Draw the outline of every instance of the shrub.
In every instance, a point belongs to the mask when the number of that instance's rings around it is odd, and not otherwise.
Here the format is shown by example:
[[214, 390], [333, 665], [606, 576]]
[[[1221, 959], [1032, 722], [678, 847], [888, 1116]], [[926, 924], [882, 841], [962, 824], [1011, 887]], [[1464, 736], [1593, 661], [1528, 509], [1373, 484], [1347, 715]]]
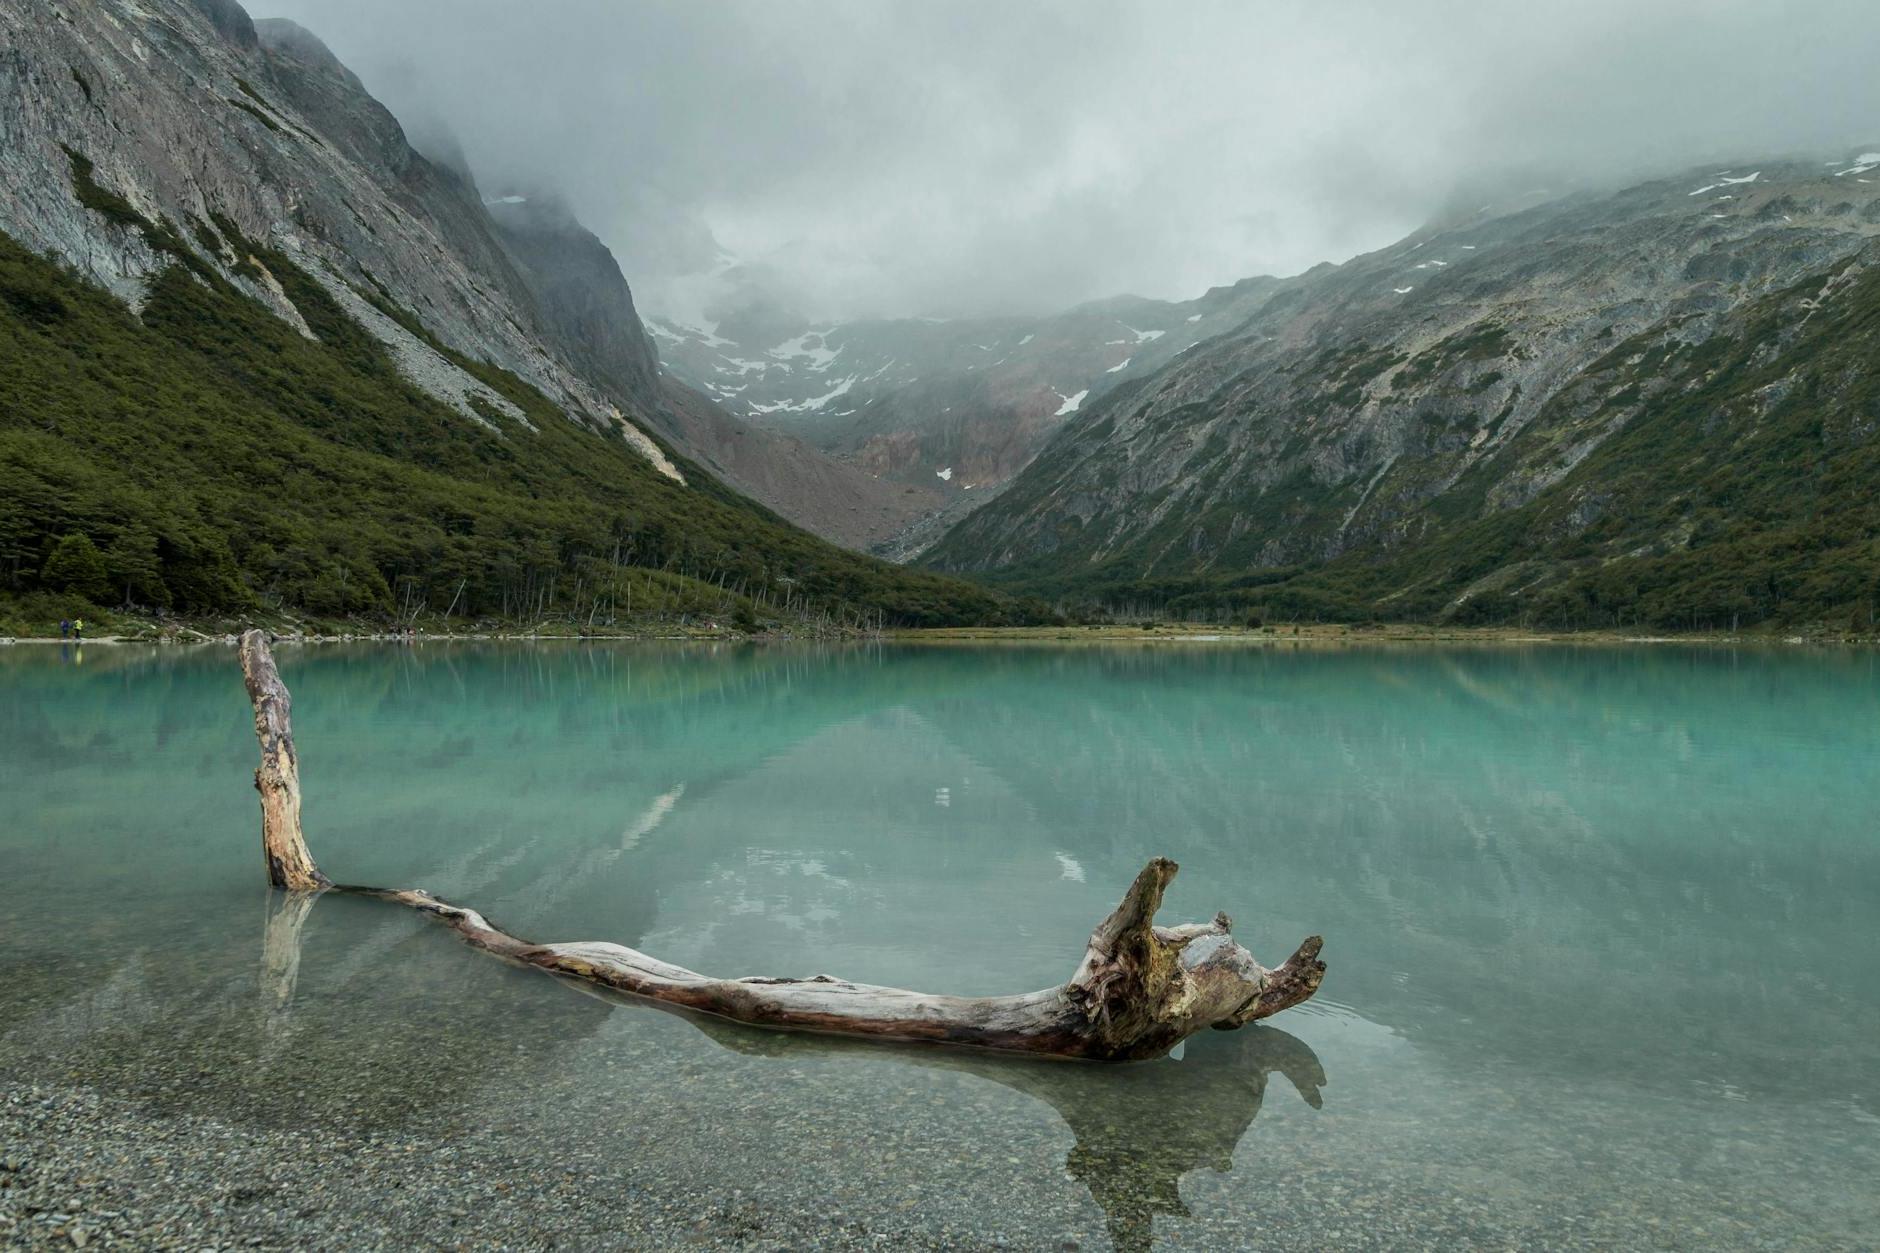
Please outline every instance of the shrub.
[[88, 537], [82, 534], [66, 534], [55, 545], [41, 572], [41, 578], [48, 588], [78, 595], [94, 603], [104, 603], [110, 596], [111, 579], [104, 557]]

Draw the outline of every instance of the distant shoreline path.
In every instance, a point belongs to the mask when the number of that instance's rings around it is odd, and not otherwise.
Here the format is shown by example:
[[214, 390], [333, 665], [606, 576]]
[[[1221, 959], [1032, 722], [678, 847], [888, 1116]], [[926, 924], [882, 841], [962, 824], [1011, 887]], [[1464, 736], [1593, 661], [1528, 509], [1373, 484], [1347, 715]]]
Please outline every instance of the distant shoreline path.
[[[456, 642], [617, 643], [662, 642], [781, 644], [873, 642], [920, 645], [1197, 644], [1263, 648], [1383, 645], [1557, 645], [1580, 646], [1686, 645], [1753, 647], [1796, 646], [1873, 647], [1880, 642], [1873, 637], [1831, 634], [1711, 633], [1635, 635], [1609, 631], [1545, 631], [1503, 627], [1449, 627], [1413, 625], [1347, 626], [1319, 624], [1254, 629], [1203, 624], [1159, 624], [1154, 626], [1016, 627], [911, 629], [822, 637], [786, 633], [746, 635], [733, 630], [679, 630], [590, 634], [531, 631], [396, 634], [367, 632], [331, 634], [284, 633], [273, 637], [282, 644], [377, 643], [403, 645]], [[163, 637], [104, 635], [77, 640], [55, 636], [0, 636], [0, 647], [16, 645], [142, 645], [164, 647], [235, 646], [236, 633], [188, 631]]]

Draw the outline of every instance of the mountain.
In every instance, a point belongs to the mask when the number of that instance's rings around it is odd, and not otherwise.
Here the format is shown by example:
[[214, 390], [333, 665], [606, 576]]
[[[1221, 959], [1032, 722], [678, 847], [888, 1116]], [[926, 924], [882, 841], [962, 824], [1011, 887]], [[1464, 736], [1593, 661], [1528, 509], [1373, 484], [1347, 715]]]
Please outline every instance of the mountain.
[[499, 239], [523, 267], [523, 276], [554, 340], [585, 375], [630, 398], [649, 428], [720, 479], [819, 535], [858, 550], [892, 538], [921, 507], [902, 486], [884, 482], [861, 468], [822, 453], [794, 437], [740, 420], [663, 369], [614, 257], [599, 238], [578, 221], [552, 190], [529, 189], [483, 199]]
[[997, 499], [957, 524], [928, 555], [931, 565], [1063, 595], [1169, 604], [1171, 611], [1672, 626], [1822, 620], [1870, 623], [1880, 591], [1880, 387], [1880, 152], [1833, 159], [1771, 160], [1704, 169], [1623, 189], [1491, 206], [1433, 225], [1386, 249], [1279, 283], [1245, 324], [1083, 407]]
[[1196, 343], [1243, 323], [1279, 284], [1262, 277], [1215, 290], [1187, 303], [1120, 297], [1045, 317], [870, 320], [817, 325], [769, 300], [732, 301], [723, 315], [700, 326], [652, 316], [648, 322], [666, 369], [750, 424], [792, 436], [905, 492], [903, 530], [880, 548], [901, 558], [919, 551], [949, 523], [983, 503], [1028, 463], [1067, 419], [1113, 387], [1152, 372]]
[[655, 413], [660, 405], [659, 360], [635, 308], [629, 287], [610, 251], [551, 191], [527, 196], [512, 194], [483, 200], [497, 237], [518, 267], [532, 302], [542, 315], [543, 328], [582, 374]]
[[[287, 21], [252, 22], [232, 0], [18, 0], [0, 13], [0, 485], [0, 594], [39, 613], [56, 594], [199, 613], [245, 612], [264, 605], [323, 614], [578, 615], [587, 621], [656, 611], [948, 622], [1002, 614], [983, 590], [844, 552], [800, 530], [712, 475], [738, 455], [689, 456], [690, 432], [736, 443], [738, 423], [663, 379], [623, 278], [604, 246], [552, 200], [489, 205], [465, 170], [417, 154], [394, 119], [313, 35]], [[781, 438], [751, 431], [749, 441], [795, 454], [855, 511], [862, 475]]]

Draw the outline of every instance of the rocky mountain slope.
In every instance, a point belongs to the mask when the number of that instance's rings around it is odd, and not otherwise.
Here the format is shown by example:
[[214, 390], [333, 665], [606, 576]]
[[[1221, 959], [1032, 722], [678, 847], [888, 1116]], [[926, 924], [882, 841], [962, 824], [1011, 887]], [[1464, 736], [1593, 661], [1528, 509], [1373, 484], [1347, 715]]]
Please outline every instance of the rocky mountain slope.
[[1, 13], [8, 52], [0, 118], [8, 140], [0, 154], [0, 228], [34, 251], [51, 251], [136, 308], [154, 275], [172, 264], [174, 247], [74, 196], [71, 152], [89, 162], [91, 177], [146, 221], [168, 224], [180, 245], [291, 323], [297, 316], [265, 269], [243, 264], [229, 233], [275, 243], [386, 341], [430, 392], [472, 418], [471, 398], [496, 404], [478, 385], [373, 306], [366, 292], [409, 312], [445, 344], [511, 370], [595, 429], [611, 429], [651, 459], [662, 455], [614, 402], [558, 358], [518, 267], [497, 239], [471, 187], [410, 150], [397, 123], [313, 37], [288, 22], [253, 24], [231, 0], [70, 5], [28, 0]]
[[[600, 242], [554, 206], [489, 206], [467, 174], [413, 152], [397, 122], [313, 36], [288, 22], [251, 22], [234, 0], [20, 0], [0, 10], [0, 488], [0, 590], [74, 592], [193, 610], [234, 610], [265, 600], [351, 613], [422, 607], [507, 615], [610, 606], [638, 571], [642, 597], [800, 611], [807, 601], [855, 615], [920, 618], [987, 611], [984, 594], [833, 550], [729, 489], [685, 454], [685, 433], [736, 423], [662, 381], [624, 281]], [[797, 447], [805, 463], [825, 464], [829, 492], [849, 491], [865, 477]]]
[[1385, 250], [1281, 282], [1245, 324], [1083, 408], [999, 498], [955, 527], [929, 555], [937, 568], [976, 571], [1059, 591], [1337, 616], [1548, 617], [1579, 626], [1638, 621], [1685, 625], [1866, 611], [1877, 591], [1874, 375], [1880, 364], [1873, 264], [1880, 255], [1880, 153], [1855, 151], [1837, 159], [1764, 161], [1510, 208], [1494, 206], [1435, 225]]
[[903, 484], [885, 482], [864, 468], [822, 453], [790, 434], [738, 419], [662, 367], [614, 257], [601, 241], [572, 215], [554, 192], [534, 189], [484, 198], [499, 239], [522, 264], [524, 279], [556, 340], [584, 375], [631, 399], [650, 429], [721, 479], [817, 534], [858, 551], [889, 540], [932, 504]]
[[902, 491], [906, 503], [925, 516], [886, 548], [902, 556], [920, 549], [950, 521], [978, 506], [1028, 463], [1059, 426], [1112, 387], [1152, 372], [1201, 340], [1240, 325], [1278, 285], [1264, 277], [1211, 291], [1197, 300], [1171, 303], [1124, 296], [1045, 317], [880, 320], [818, 325], [767, 302], [732, 306], [721, 318], [701, 327], [653, 317], [648, 323], [667, 369], [750, 424], [793, 436]]
[[543, 327], [582, 375], [607, 387], [613, 394], [628, 397], [650, 414], [660, 407], [659, 361], [633, 304], [632, 294], [609, 249], [552, 193], [538, 192], [530, 196], [511, 194], [482, 200], [497, 238], [516, 262], [534, 306], [542, 312]]

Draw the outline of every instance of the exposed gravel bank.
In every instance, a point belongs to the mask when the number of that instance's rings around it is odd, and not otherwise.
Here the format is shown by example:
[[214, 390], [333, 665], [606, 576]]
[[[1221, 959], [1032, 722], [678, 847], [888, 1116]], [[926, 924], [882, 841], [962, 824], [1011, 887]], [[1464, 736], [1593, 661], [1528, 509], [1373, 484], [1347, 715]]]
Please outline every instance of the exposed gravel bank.
[[886, 1248], [993, 1247], [956, 1232], [939, 1242], [907, 1231], [875, 1232], [839, 1213], [771, 1210], [741, 1196], [676, 1188], [655, 1194], [623, 1188], [617, 1175], [583, 1165], [523, 1159], [495, 1144], [438, 1143], [410, 1136], [320, 1133], [242, 1126], [202, 1117], [150, 1115], [128, 1101], [33, 1083], [8, 1083], [0, 1100], [0, 1246], [25, 1248], [260, 1249], [469, 1248]]

